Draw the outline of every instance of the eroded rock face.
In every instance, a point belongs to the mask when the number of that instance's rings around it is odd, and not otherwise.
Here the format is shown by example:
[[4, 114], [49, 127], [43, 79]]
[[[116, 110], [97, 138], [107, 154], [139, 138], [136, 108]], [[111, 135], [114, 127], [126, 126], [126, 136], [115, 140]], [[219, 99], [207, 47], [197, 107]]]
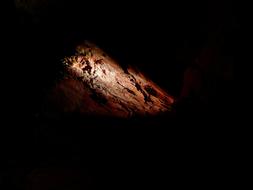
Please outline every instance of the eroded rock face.
[[173, 103], [173, 98], [138, 71], [130, 67], [125, 69], [124, 69], [100, 49], [91, 43], [86, 42], [76, 48], [76, 55], [65, 58], [63, 62], [65, 65], [65, 76], [56, 86], [53, 91], [54, 100], [62, 112], [77, 112], [83, 114], [90, 114], [123, 117], [129, 117], [137, 115], [155, 115], [164, 112], [170, 111], [171, 106]]

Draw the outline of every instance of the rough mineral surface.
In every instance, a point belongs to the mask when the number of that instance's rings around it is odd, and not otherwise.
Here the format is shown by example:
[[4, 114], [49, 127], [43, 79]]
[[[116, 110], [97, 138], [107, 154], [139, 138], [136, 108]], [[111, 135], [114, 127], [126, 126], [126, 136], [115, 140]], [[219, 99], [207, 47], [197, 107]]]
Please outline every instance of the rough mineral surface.
[[54, 90], [54, 94], [56, 104], [64, 112], [77, 112], [81, 114], [100, 115], [122, 117], [129, 117], [137, 115], [155, 115], [164, 112], [170, 111], [171, 106], [173, 103], [173, 98], [151, 81], [146, 78], [142, 73], [130, 67], [124, 69], [100, 49], [91, 43], [86, 42], [76, 48], [76, 55], [65, 58], [63, 62], [65, 66], [65, 76], [56, 86]]

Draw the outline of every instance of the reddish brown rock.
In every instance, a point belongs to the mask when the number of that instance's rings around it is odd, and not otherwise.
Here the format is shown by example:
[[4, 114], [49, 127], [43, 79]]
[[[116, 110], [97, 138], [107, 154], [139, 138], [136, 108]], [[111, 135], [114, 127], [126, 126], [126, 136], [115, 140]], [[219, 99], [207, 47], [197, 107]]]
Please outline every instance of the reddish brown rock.
[[130, 67], [126, 69], [124, 69], [99, 48], [92, 44], [86, 42], [76, 48], [76, 55], [64, 58], [65, 70], [65, 76], [55, 87], [53, 91], [56, 105], [64, 112], [77, 112], [82, 114], [101, 115], [123, 117], [129, 117], [137, 115], [155, 115], [164, 112], [169, 112], [173, 103], [174, 99], [140, 72]]

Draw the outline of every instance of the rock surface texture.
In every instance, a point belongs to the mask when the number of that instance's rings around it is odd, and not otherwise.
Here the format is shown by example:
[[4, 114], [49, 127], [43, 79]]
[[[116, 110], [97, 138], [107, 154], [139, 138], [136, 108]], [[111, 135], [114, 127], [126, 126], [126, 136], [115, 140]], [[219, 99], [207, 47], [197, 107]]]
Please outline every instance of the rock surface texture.
[[54, 102], [60, 110], [67, 113], [72, 112], [91, 115], [101, 115], [106, 116], [121, 117], [125, 118], [135, 116], [157, 115], [157, 114], [170, 111], [173, 103], [174, 99], [164, 91], [138, 71], [131, 67], [123, 68], [114, 60], [99, 48], [92, 44], [87, 42], [86, 42], [76, 48], [76, 53], [74, 56], [66, 57], [63, 61], [64, 66], [65, 64], [64, 78], [57, 83], [53, 91]]

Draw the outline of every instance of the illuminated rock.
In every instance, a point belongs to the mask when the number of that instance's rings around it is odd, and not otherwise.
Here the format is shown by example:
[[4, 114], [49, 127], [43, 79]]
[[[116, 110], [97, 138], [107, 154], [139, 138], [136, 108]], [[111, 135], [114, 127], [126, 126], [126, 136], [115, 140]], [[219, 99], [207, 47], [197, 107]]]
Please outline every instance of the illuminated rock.
[[119, 64], [100, 49], [91, 43], [85, 42], [85, 43], [77, 47], [75, 55], [65, 58], [63, 62], [65, 66], [65, 75], [63, 79], [58, 82], [53, 91], [54, 102], [58, 109], [66, 113], [73, 112], [83, 114], [123, 117], [154, 115], [165, 112], [169, 112], [173, 103], [173, 98], [146, 77], [140, 72], [130, 67], [125, 69], [122, 68]]

